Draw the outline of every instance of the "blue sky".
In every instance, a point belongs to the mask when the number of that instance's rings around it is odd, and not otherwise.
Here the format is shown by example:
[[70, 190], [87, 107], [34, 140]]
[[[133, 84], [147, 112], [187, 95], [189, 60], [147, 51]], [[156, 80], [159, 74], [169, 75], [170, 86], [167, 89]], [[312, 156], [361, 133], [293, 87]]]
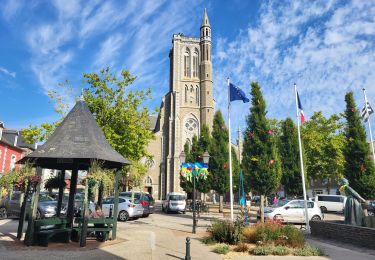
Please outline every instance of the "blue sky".
[[[180, 32], [190, 36], [198, 36], [203, 11], [206, 6], [212, 28], [213, 42], [214, 92], [217, 106], [226, 115], [227, 100], [226, 81], [227, 76], [248, 94], [250, 82], [255, 80], [260, 83], [267, 103], [268, 115], [279, 119], [295, 115], [293, 83], [297, 83], [307, 119], [316, 111], [322, 110], [326, 116], [345, 110], [344, 96], [347, 91], [353, 90], [358, 106], [363, 104], [362, 88], [366, 87], [369, 101], [375, 106], [375, 1], [369, 1], [223, 1], [174, 1], [160, 0], [138, 1], [75, 1], [71, 0], [43, 1], [9, 0], [0, 2], [0, 120], [4, 121], [7, 128], [20, 128], [56, 119], [52, 104], [46, 94], [48, 90], [57, 90], [58, 83], [68, 79], [79, 87], [83, 72], [93, 72], [109, 65], [117, 72], [125, 68], [138, 77], [133, 89], [152, 88], [153, 99], [146, 103], [150, 110], [160, 105], [162, 96], [168, 91], [169, 66], [168, 57], [172, 34]], [[249, 105], [235, 102], [232, 107], [232, 124], [233, 134], [238, 125], [244, 128]]]

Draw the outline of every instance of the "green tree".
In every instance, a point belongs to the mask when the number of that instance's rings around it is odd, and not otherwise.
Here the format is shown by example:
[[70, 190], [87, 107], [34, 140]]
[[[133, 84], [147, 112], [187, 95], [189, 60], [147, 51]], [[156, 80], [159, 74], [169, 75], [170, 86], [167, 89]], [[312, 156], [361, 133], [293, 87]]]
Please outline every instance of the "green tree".
[[323, 116], [322, 112], [315, 112], [311, 118], [302, 126], [302, 138], [303, 142], [307, 175], [311, 179], [319, 179], [327, 181], [327, 187], [329, 190], [331, 182], [336, 182], [343, 175], [345, 159], [344, 156], [343, 151], [346, 141], [346, 139], [342, 131], [343, 129], [343, 124], [340, 120], [340, 116], [333, 114], [328, 119]]
[[220, 195], [219, 208], [219, 212], [223, 212], [223, 196], [225, 192], [229, 190], [229, 167], [228, 160], [229, 156], [228, 143], [228, 131], [225, 124], [221, 111], [220, 110], [215, 112], [213, 123], [212, 137], [209, 151], [210, 155], [209, 168], [210, 174], [209, 176], [212, 189], [216, 191]]
[[299, 150], [298, 137], [297, 128], [293, 122], [292, 118], [288, 118], [281, 122], [281, 133], [279, 139], [278, 145], [278, 149], [280, 154], [282, 172], [281, 183], [283, 184], [286, 194], [294, 196], [302, 195], [302, 182], [300, 165]]
[[369, 160], [370, 152], [370, 148], [366, 137], [366, 133], [361, 121], [353, 96], [353, 92], [348, 92], [345, 97], [346, 105], [345, 116], [347, 123], [345, 130], [345, 135], [347, 142], [344, 151], [345, 160], [344, 175], [349, 181], [350, 186], [366, 199], [373, 199], [375, 196], [375, 171], [373, 163]]
[[247, 127], [245, 133], [242, 164], [246, 181], [247, 181], [248, 186], [261, 195], [261, 216], [263, 222], [264, 220], [264, 196], [269, 194], [277, 189], [280, 184], [281, 174], [281, 166], [277, 149], [276, 141], [273, 135], [273, 132], [266, 117], [266, 104], [261, 92], [260, 87], [257, 82], [251, 82], [251, 96], [252, 94], [250, 113], [247, 118]]
[[[123, 170], [131, 172], [129, 177], [135, 182], [141, 183], [142, 176], [147, 172], [146, 167], [139, 162], [142, 157], [151, 157], [146, 150], [146, 146], [153, 137], [152, 131], [149, 131], [149, 111], [143, 102], [151, 98], [150, 94], [150, 90], [144, 91], [133, 91], [128, 88], [137, 79], [124, 69], [118, 79], [110, 70], [110, 68], [106, 68], [97, 73], [83, 73], [83, 87], [79, 87], [90, 110], [95, 116], [97, 123], [101, 128], [107, 139], [114, 149], [126, 158], [131, 160], [133, 165]], [[49, 97], [56, 103], [55, 110], [62, 118], [56, 122], [51, 123], [46, 122], [39, 126], [32, 125], [28, 128], [22, 130], [25, 137], [29, 142], [40, 141], [45, 141], [66, 114], [68, 101], [56, 92], [50, 92]], [[59, 85], [62, 93], [67, 93], [74, 88], [67, 81]]]
[[[208, 127], [206, 125], [202, 125], [200, 136], [198, 142], [198, 153], [196, 159], [196, 161], [203, 162], [203, 158], [202, 156], [204, 152], [208, 152], [209, 151], [210, 139], [211, 139]], [[205, 180], [201, 180], [203, 179], [198, 180], [196, 188], [197, 188], [197, 190], [203, 193], [208, 193], [211, 189], [211, 185], [209, 177]], [[207, 170], [210, 172], [210, 169]]]
[[235, 193], [239, 191], [239, 185], [240, 167], [240, 163], [237, 157], [237, 154], [235, 149], [232, 145], [231, 151], [232, 157], [232, 167], [233, 185], [233, 192]]
[[[186, 158], [185, 162], [203, 162], [203, 158], [202, 156], [204, 152], [209, 151], [210, 137], [209, 129], [206, 125], [202, 125], [201, 131], [199, 139], [194, 135], [192, 139], [192, 146], [189, 150], [189, 144], [185, 142], [184, 149]], [[196, 183], [196, 189], [203, 193], [208, 193], [211, 189], [209, 179], [204, 180], [198, 179]], [[193, 188], [192, 183], [188, 182], [180, 176], [181, 183], [180, 186], [187, 192], [192, 192]]]

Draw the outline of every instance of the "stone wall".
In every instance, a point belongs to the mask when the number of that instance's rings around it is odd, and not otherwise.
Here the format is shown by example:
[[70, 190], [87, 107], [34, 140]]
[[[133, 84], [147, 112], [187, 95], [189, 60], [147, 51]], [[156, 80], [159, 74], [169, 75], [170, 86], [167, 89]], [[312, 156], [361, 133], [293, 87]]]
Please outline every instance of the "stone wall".
[[331, 222], [321, 221], [310, 221], [311, 233], [312, 236], [327, 239], [334, 240], [338, 241], [368, 248], [375, 249], [375, 229], [373, 228], [362, 227], [343, 224]]

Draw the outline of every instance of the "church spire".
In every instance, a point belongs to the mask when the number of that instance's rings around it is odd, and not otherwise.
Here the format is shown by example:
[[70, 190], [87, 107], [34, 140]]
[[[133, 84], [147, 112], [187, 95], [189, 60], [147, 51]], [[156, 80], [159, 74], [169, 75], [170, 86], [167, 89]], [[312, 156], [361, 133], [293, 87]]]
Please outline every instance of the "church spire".
[[206, 27], [204, 26], [210, 27], [210, 25], [206, 9], [205, 7], [204, 11], [204, 15], [202, 21], [201, 27]]

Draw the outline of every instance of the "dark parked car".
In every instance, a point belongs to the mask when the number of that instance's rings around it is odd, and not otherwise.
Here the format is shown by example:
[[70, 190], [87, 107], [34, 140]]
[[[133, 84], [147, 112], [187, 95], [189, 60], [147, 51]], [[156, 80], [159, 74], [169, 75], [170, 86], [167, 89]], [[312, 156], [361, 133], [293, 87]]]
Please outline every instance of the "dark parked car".
[[[151, 214], [154, 213], [154, 205], [155, 203], [153, 198], [150, 194], [143, 192], [134, 192], [134, 198], [137, 200], [139, 200], [144, 209], [143, 213], [143, 217], [148, 217], [150, 213]], [[132, 192], [120, 192], [119, 196], [132, 198]]]
[[375, 201], [369, 201], [368, 210], [368, 215], [371, 216], [375, 216]]
[[[0, 206], [0, 219], [11, 218], [19, 218], [21, 209], [21, 201], [20, 199], [21, 193], [17, 191], [12, 193], [11, 197], [2, 199]], [[56, 215], [57, 201], [52, 198], [45, 193], [41, 193], [39, 199], [37, 211], [37, 218], [45, 218], [52, 217]], [[61, 212], [63, 214], [67, 213], [66, 212], [66, 208], [63, 204]], [[28, 202], [30, 204], [31, 199], [29, 195]]]

